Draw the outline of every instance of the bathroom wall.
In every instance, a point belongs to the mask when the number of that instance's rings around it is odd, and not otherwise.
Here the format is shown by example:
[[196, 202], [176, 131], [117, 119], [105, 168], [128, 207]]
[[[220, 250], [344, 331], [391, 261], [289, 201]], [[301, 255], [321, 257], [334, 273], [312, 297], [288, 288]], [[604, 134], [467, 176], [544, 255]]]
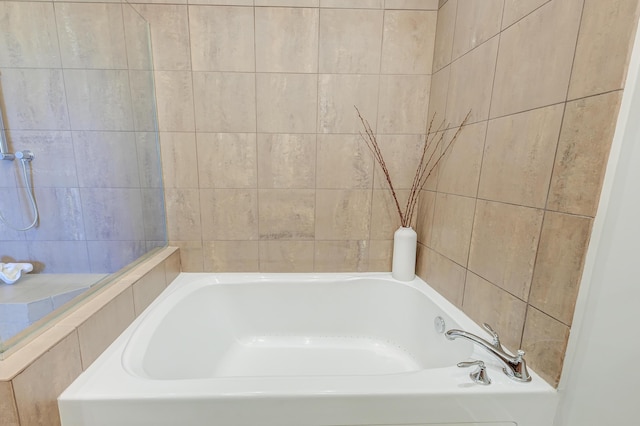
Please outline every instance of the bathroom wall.
[[418, 272], [421, 276], [475, 320], [492, 324], [510, 349], [524, 348], [529, 365], [555, 386], [559, 380], [585, 256], [621, 98], [630, 50], [638, 19], [638, 2], [634, 0], [597, 1], [593, 0], [512, 1], [508, 0], [450, 0], [439, 4], [429, 111], [445, 117], [453, 130], [470, 108], [470, 119], [437, 174], [422, 195], [418, 220], [419, 240]]
[[[49, 273], [114, 272], [154, 247], [165, 244], [164, 213], [155, 116], [155, 107], [147, 24], [129, 5], [117, 3], [101, 3], [0, 1], [0, 102], [11, 152], [30, 148], [36, 156], [30, 166], [40, 218], [39, 227], [25, 232], [16, 232], [0, 223], [0, 262], [27, 261], [35, 263], [35, 271]], [[15, 226], [25, 227], [32, 219], [19, 161], [0, 161], [0, 211]]]
[[181, 1], [161, 5], [154, 1], [133, 5], [151, 25], [170, 245], [180, 247], [184, 271], [360, 271], [389, 270], [392, 233], [399, 224], [380, 176], [366, 147], [357, 134], [362, 130], [354, 108], [356, 104], [377, 132], [399, 189], [410, 187], [415, 158], [426, 123], [436, 25], [437, 0], [226, 0]]

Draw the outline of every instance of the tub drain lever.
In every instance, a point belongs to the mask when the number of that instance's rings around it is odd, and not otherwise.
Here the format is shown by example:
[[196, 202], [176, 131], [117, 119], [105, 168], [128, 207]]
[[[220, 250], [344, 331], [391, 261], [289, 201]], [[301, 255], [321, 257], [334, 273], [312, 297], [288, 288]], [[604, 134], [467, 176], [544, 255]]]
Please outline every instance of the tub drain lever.
[[487, 373], [485, 363], [480, 360], [474, 360], [476, 361], [462, 362], [458, 363], [457, 366], [463, 368], [474, 366], [478, 366], [478, 368], [470, 373], [469, 376], [474, 382], [483, 385], [488, 385], [492, 383]]

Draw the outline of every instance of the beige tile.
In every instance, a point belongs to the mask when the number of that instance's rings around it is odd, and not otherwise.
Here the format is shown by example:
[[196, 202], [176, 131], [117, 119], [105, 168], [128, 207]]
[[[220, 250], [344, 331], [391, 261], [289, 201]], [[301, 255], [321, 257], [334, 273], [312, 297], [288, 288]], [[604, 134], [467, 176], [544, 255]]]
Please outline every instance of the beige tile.
[[553, 104], [566, 100], [567, 91], [579, 25], [583, 0], [568, 0], [566, 1], [553, 1], [545, 5], [503, 32], [500, 37], [500, 53], [497, 60], [495, 82], [491, 104], [491, 117], [497, 117]]
[[[189, 19], [186, 5], [170, 5], [136, 4], [135, 8], [149, 23], [151, 34], [151, 43], [153, 50], [154, 70], [191, 70], [191, 61], [189, 41], [189, 28], [193, 32], [198, 22], [195, 18]], [[197, 59], [194, 58], [194, 65]]]
[[506, 28], [524, 17], [551, 0], [505, 0], [503, 16], [502, 29]]
[[587, 0], [584, 7], [569, 89], [569, 99], [573, 99], [623, 88], [628, 63], [633, 42], [633, 36], [638, 20], [638, 2], [626, 0], [610, 1], [606, 2]]
[[504, 0], [466, 0], [459, 3], [457, 13], [453, 45], [452, 58], [456, 59], [494, 36], [500, 32], [501, 23]]
[[257, 72], [264, 72], [316, 73], [318, 68], [318, 40], [319, 10], [310, 8], [281, 8], [271, 7], [269, 8], [255, 8], [255, 22], [256, 34], [255, 41], [256, 51], [255, 58]]
[[78, 333], [83, 370], [87, 369], [99, 356], [133, 321], [135, 317], [134, 308], [134, 300], [131, 288], [127, 289], [88, 319], [78, 327]]
[[257, 131], [272, 133], [312, 133], [316, 132], [317, 108], [318, 80], [316, 74], [282, 74], [273, 73], [269, 74], [257, 74], [256, 78], [257, 114]]
[[172, 283], [177, 276], [182, 272], [182, 267], [181, 254], [180, 250], [176, 250], [173, 254], [168, 257], [164, 262], [165, 277], [165, 281], [167, 286]]
[[255, 0], [255, 6], [265, 6], [288, 7], [318, 7], [319, 3], [319, 0]]
[[447, 66], [434, 73], [431, 77], [428, 113], [427, 118], [429, 123], [432, 123], [432, 129], [445, 128], [447, 122], [446, 115], [446, 110], [448, 89], [451, 66]]
[[258, 241], [205, 241], [203, 249], [204, 263], [204, 272], [259, 272], [259, 248]]
[[[394, 233], [401, 225], [401, 219], [391, 191], [387, 189], [374, 189], [372, 196], [371, 224], [370, 239], [386, 240], [393, 239]], [[404, 216], [407, 210], [406, 206], [409, 195], [409, 190], [400, 190], [395, 192], [400, 208]]]
[[23, 425], [41, 425], [56, 426], [60, 424], [57, 402], [58, 395], [78, 377], [82, 370], [77, 332], [73, 332], [45, 353], [12, 380], [20, 422]]
[[164, 264], [159, 264], [141, 278], [132, 286], [133, 296], [133, 303], [136, 316], [140, 315], [157, 297], [166, 287], [167, 283], [166, 280]]
[[196, 140], [195, 133], [179, 132], [160, 132], [160, 141], [162, 161], [162, 170], [165, 188], [198, 188], [198, 174], [197, 161]]
[[117, 69], [127, 69], [127, 61], [121, 5], [104, 3], [61, 3], [55, 4], [56, 17], [62, 62], [64, 68]]
[[473, 234], [471, 240], [468, 269], [526, 302], [529, 292], [540, 231], [542, 223], [543, 211], [520, 206], [478, 200], [474, 222]]
[[194, 96], [192, 76], [191, 72], [185, 71], [156, 71], [155, 76], [157, 103], [158, 127], [160, 131], [172, 131], [193, 132], [195, 129], [194, 112]]
[[351, 73], [374, 74], [379, 73], [381, 56], [380, 49], [383, 31], [383, 10], [346, 9], [321, 9], [320, 17], [319, 73]]
[[327, 8], [361, 8], [378, 9], [383, 8], [384, 0], [320, 0], [320, 7]]
[[592, 223], [592, 219], [583, 217], [551, 212], [546, 212], [543, 224], [533, 278], [529, 302], [533, 306], [567, 325], [571, 325], [583, 268], [583, 264], [589, 240]]
[[354, 240], [359, 239], [363, 240], [369, 238], [371, 207], [371, 190], [325, 190], [316, 190], [316, 226], [315, 230], [316, 240]]
[[[28, 247], [30, 262], [34, 264], [34, 273], [85, 273], [90, 272], [89, 267], [89, 259], [87, 251], [87, 241], [29, 241]], [[34, 261], [32, 259], [46, 259], [46, 262]]]
[[258, 188], [315, 188], [316, 178], [316, 135], [294, 134], [257, 134], [258, 166]]
[[196, 137], [197, 141], [199, 188], [256, 188], [257, 182], [257, 164], [256, 135], [244, 133], [198, 133]]
[[417, 266], [416, 273], [428, 284], [453, 304], [460, 308], [462, 308], [466, 269], [448, 258], [431, 249], [419, 244], [418, 247]]
[[4, 381], [0, 383], [0, 413], [2, 413], [3, 425], [8, 426], [20, 426], [12, 385], [11, 382], [4, 382]]
[[82, 212], [85, 225], [87, 240], [144, 240], [144, 234], [142, 204], [139, 189], [121, 188], [81, 188], [80, 193], [82, 204]]
[[312, 272], [314, 263], [314, 241], [259, 241], [260, 267], [260, 272]]
[[[87, 219], [81, 203], [81, 193], [78, 188], [36, 188], [34, 192], [39, 213], [43, 219], [39, 224], [36, 230], [27, 234], [26, 238], [30, 240], [52, 241], [65, 240], [84, 240], [86, 236], [84, 225]], [[23, 207], [24, 222], [30, 223], [32, 219], [32, 215], [27, 215], [26, 212], [31, 212], [28, 206]]]
[[[411, 188], [423, 150], [424, 144], [424, 138], [420, 135], [382, 135], [377, 137], [378, 144], [383, 157], [393, 185], [396, 190]], [[374, 188], [381, 189], [387, 189], [388, 185], [384, 174], [377, 161], [374, 167]]]
[[433, 218], [435, 208], [436, 192], [423, 190], [421, 191], [417, 206], [416, 217], [416, 230], [418, 237], [418, 242], [427, 247], [431, 247], [431, 241]]
[[315, 231], [315, 191], [311, 189], [263, 189], [258, 192], [259, 212], [259, 229], [260, 239], [273, 240], [290, 240], [313, 239]]
[[90, 130], [129, 131], [134, 130], [130, 88], [127, 70], [79, 70], [65, 69], [64, 74], [70, 123], [72, 130]]
[[157, 119], [156, 106], [155, 89], [153, 77], [153, 71], [141, 70], [130, 70], [128, 71], [131, 96], [134, 127], [135, 130], [140, 131], [154, 132], [157, 128]]
[[481, 167], [484, 163], [483, 158], [483, 151], [487, 126], [487, 122], [482, 122], [464, 126], [455, 138], [457, 129], [447, 131], [441, 145], [445, 153], [438, 166], [438, 191], [452, 194], [475, 197], [477, 193]]
[[373, 160], [372, 155], [364, 142], [359, 135], [337, 135], [318, 135], [317, 148], [317, 165], [316, 184], [317, 188], [329, 189], [352, 188], [371, 188], [373, 179]]
[[350, 75], [320, 74], [318, 84], [318, 133], [357, 133], [362, 130], [360, 121], [353, 106], [358, 107], [363, 117], [371, 122], [375, 132], [375, 120], [377, 116], [378, 84], [378, 76], [356, 74]]
[[387, 133], [424, 134], [427, 126], [430, 80], [429, 76], [408, 75], [380, 76], [378, 117], [377, 132], [381, 134]]
[[566, 347], [570, 331], [568, 327], [534, 308], [529, 307], [527, 313], [523, 336], [522, 346], [526, 354], [525, 358], [529, 367], [531, 368], [545, 380], [553, 386], [557, 387], [560, 377], [564, 360]]
[[[256, 132], [256, 94], [255, 75], [251, 73], [229, 73], [197, 72], [193, 74], [193, 79], [196, 126], [197, 131], [216, 132]], [[216, 98], [216, 102], [210, 101]]]
[[146, 241], [86, 241], [90, 267], [90, 271], [94, 273], [111, 273], [116, 272], [129, 264], [147, 252], [147, 248]]
[[438, 12], [436, 29], [433, 64], [433, 71], [434, 73], [450, 63], [452, 59], [452, 51], [456, 18], [457, 12], [458, 0], [450, 0], [441, 6]]
[[168, 239], [172, 241], [188, 241], [201, 240], [202, 231], [200, 213], [200, 198], [198, 189], [166, 188], [165, 193], [166, 213], [167, 229]]
[[363, 272], [368, 270], [369, 243], [364, 239], [359, 241], [315, 241], [315, 272]]
[[60, 53], [58, 48], [54, 10], [52, 3], [21, 2], [0, 2], [0, 19], [3, 23], [3, 27], [0, 33], [0, 67], [23, 67], [46, 68], [56, 68], [61, 66]]
[[494, 37], [454, 62], [452, 62], [449, 80], [446, 121], [456, 128], [464, 119], [471, 110], [468, 123], [470, 123], [488, 119], [491, 102], [491, 95], [494, 79], [494, 74], [499, 42], [499, 37]]
[[73, 132], [73, 150], [75, 154], [75, 162], [78, 175], [78, 183], [80, 187], [103, 187], [140, 188], [140, 180], [138, 172], [138, 163], [136, 155], [131, 155], [131, 147], [135, 145], [135, 134], [131, 132], [85, 132]]
[[172, 246], [178, 247], [180, 250], [181, 267], [183, 272], [203, 272], [203, 243], [200, 239], [196, 241], [169, 241], [169, 245]]
[[431, 241], [431, 245], [433, 249], [457, 263], [461, 265], [467, 265], [467, 261], [469, 254], [469, 244], [471, 237], [476, 200], [472, 198], [450, 195], [442, 193], [438, 193], [435, 204]]
[[245, 189], [201, 189], [200, 194], [202, 225], [202, 237], [204, 241], [229, 240], [251, 240], [258, 239], [258, 201], [257, 190]]
[[385, 0], [385, 9], [402, 9], [429, 10], [438, 11], [438, 0]]
[[610, 147], [614, 132], [622, 93], [619, 91], [567, 103], [553, 172], [547, 205], [547, 209], [593, 217], [596, 211]]
[[56, 69], [19, 69], [3, 68], [2, 73], [2, 93], [4, 104], [5, 122], [5, 128], [12, 130], [63, 130], [70, 129], [66, 98], [65, 94], [63, 73]]
[[[201, 4], [212, 5], [233, 6], [253, 6], [254, 2], [253, 0], [188, 0], [189, 4]], [[165, 0], [170, 1], [172, 0]], [[185, 1], [187, 0], [182, 0]]]
[[251, 72], [255, 71], [254, 34], [254, 13], [252, 8], [243, 7], [207, 6], [189, 6], [189, 27], [193, 67], [194, 71], [228, 71]]
[[390, 272], [392, 264], [393, 244], [393, 240], [369, 240], [369, 252], [368, 267], [367, 271], [376, 272]]
[[487, 323], [499, 334], [502, 344], [514, 353], [520, 348], [527, 306], [525, 302], [515, 297], [506, 291], [468, 271], [466, 278], [462, 310], [478, 324]]
[[562, 104], [517, 114], [490, 121], [487, 136], [478, 193], [480, 198], [540, 208], [545, 206], [564, 108]]
[[133, 6], [126, 2], [122, 7], [126, 47], [127, 51], [127, 61], [129, 70], [144, 70], [149, 71], [153, 70], [153, 65], [152, 48], [150, 44], [150, 30], [147, 22]]

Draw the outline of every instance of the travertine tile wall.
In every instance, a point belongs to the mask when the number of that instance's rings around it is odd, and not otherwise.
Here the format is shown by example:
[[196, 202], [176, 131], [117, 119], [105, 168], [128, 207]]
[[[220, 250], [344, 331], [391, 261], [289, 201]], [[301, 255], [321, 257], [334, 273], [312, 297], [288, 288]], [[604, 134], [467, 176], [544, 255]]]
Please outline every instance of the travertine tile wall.
[[[35, 272], [114, 272], [154, 247], [165, 244], [161, 178], [156, 133], [151, 64], [146, 23], [130, 6], [118, 3], [101, 3], [0, 1], [0, 99], [11, 152], [30, 148], [36, 157], [30, 165], [40, 217], [39, 226], [26, 232], [16, 232], [0, 223], [0, 262], [25, 261], [35, 263]], [[19, 162], [0, 161], [0, 211], [15, 226], [23, 227], [31, 222], [32, 217]]]
[[431, 85], [430, 114], [436, 113], [454, 128], [471, 108], [471, 118], [429, 188], [422, 193], [418, 222], [419, 240], [418, 273], [476, 321], [492, 323], [509, 349], [524, 348], [529, 364], [549, 382], [558, 385], [585, 256], [622, 93], [630, 48], [638, 21], [638, 0], [599, 1], [595, 0], [440, 0]]
[[180, 247], [185, 271], [360, 271], [389, 269], [392, 233], [399, 224], [369, 152], [358, 136], [361, 127], [354, 109], [356, 104], [377, 131], [399, 189], [410, 186], [414, 158], [426, 126], [436, 22], [437, 0], [336, 0], [182, 1], [161, 4], [149, 2], [133, 5], [151, 24], [170, 244]]

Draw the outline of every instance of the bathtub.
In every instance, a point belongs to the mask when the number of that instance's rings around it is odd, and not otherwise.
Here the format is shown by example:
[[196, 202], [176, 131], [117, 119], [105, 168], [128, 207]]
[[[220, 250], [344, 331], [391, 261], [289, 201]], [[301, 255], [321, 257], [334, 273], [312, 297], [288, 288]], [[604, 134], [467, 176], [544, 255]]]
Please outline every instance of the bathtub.
[[[351, 274], [228, 274], [182, 273], [85, 372], [64, 391], [58, 401], [63, 426], [194, 425], [296, 425], [422, 425], [551, 426], [557, 402], [557, 392], [533, 372], [529, 384], [511, 381], [487, 353], [465, 340], [448, 341], [442, 329], [461, 328], [482, 336], [485, 332], [420, 279], [402, 283], [383, 273]], [[492, 384], [483, 386], [470, 381], [469, 370], [456, 367], [457, 362], [479, 358], [486, 361]]]

